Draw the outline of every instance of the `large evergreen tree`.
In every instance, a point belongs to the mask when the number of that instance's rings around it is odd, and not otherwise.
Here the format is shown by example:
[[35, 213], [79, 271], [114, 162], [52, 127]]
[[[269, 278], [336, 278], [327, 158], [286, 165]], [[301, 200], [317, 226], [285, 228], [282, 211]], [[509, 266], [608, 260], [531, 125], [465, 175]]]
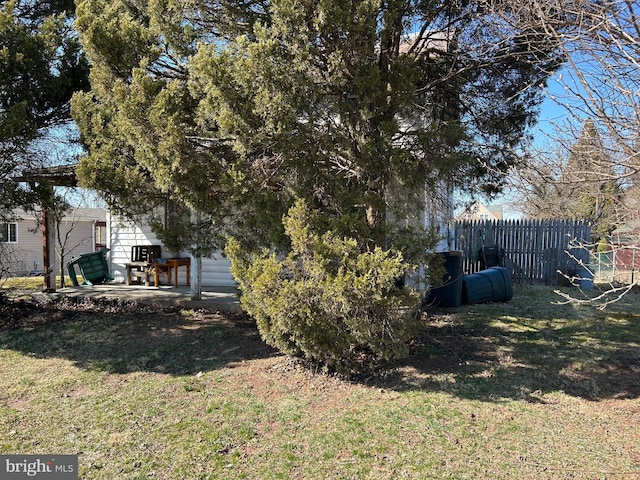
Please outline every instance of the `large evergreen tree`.
[[561, 190], [564, 196], [570, 200], [567, 206], [565, 215], [580, 219], [587, 219], [593, 222], [594, 226], [593, 230], [596, 240], [610, 234], [615, 228], [617, 224], [617, 215], [622, 193], [619, 184], [619, 176], [614, 170], [614, 162], [593, 121], [588, 120], [585, 124], [578, 140], [571, 150], [562, 178], [563, 186]]
[[[246, 310], [257, 318], [264, 338], [277, 347], [335, 367], [363, 352], [386, 358], [403, 351], [416, 318], [409, 315], [417, 297], [396, 284], [432, 238], [419, 229], [419, 202], [448, 186], [492, 192], [499, 188], [503, 173], [518, 159], [514, 152], [535, 115], [541, 87], [558, 64], [555, 39], [546, 35], [524, 2], [427, 0], [281, 0], [269, 1], [83, 0], [78, 3], [78, 30], [92, 64], [90, 92], [74, 96], [73, 111], [88, 150], [80, 172], [86, 184], [109, 193], [114, 204], [130, 214], [143, 213], [170, 200], [186, 203], [203, 221], [190, 227], [181, 220], [177, 237], [161, 218], [153, 222], [163, 240], [180, 249], [196, 244], [202, 254], [216, 244], [201, 245], [223, 229], [235, 234], [230, 253]], [[277, 253], [250, 254], [257, 245], [276, 248]]]
[[42, 151], [46, 149], [38, 143], [45, 137], [55, 137], [58, 142], [67, 134], [72, 123], [70, 112], [71, 95], [78, 90], [88, 89], [89, 66], [83, 55], [73, 24], [75, 6], [72, 0], [46, 1], [8, 0], [0, 2], [0, 211], [7, 212], [19, 204], [28, 203], [32, 197], [10, 178], [28, 167], [45, 165], [51, 158], [43, 158]]
[[541, 87], [558, 63], [554, 40], [546, 36], [521, 4], [494, 2], [509, 19], [505, 21], [484, 2], [422, 1], [310, 1], [178, 2], [167, 0], [144, 2], [85, 0], [78, 3], [78, 29], [92, 64], [92, 92], [75, 97], [74, 111], [89, 153], [81, 169], [87, 184], [111, 193], [115, 202], [126, 211], [149, 210], [148, 205], [174, 196], [207, 217], [233, 214], [236, 226], [241, 223], [245, 237], [271, 244], [282, 238], [283, 228], [280, 219], [298, 197], [324, 212], [327, 225], [379, 245], [389, 238], [388, 203], [391, 189], [441, 188], [442, 180], [461, 188], [495, 190], [500, 184], [500, 174], [516, 161], [514, 151], [528, 125], [534, 120]]

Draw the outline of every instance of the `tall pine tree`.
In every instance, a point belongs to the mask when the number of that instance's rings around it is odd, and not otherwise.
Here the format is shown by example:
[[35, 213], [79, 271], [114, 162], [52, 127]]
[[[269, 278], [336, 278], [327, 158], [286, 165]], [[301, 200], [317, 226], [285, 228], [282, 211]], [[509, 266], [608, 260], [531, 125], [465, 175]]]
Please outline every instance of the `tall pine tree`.
[[263, 337], [278, 348], [335, 367], [362, 353], [385, 359], [403, 353], [418, 318], [410, 314], [419, 296], [396, 283], [425, 253], [425, 240], [434, 240], [408, 219], [419, 218], [419, 202], [452, 184], [462, 189], [495, 191], [503, 174], [518, 159], [514, 151], [534, 118], [542, 87], [559, 62], [554, 38], [547, 36], [523, 3], [493, 2], [500, 12], [490, 10], [487, 2], [460, 1], [286, 0], [265, 1], [85, 0], [78, 2], [78, 29], [92, 65], [92, 91], [74, 96], [73, 111], [88, 151], [80, 169], [85, 183], [112, 194], [113, 204], [134, 215], [171, 199], [187, 204], [209, 226], [180, 224], [179, 236], [163, 228], [162, 218], [153, 222], [163, 239], [183, 241], [182, 249], [197, 242], [200, 253], [216, 246], [198, 244], [223, 230], [235, 235], [229, 251], [246, 310], [257, 319]]
[[555, 218], [587, 220], [593, 223], [593, 242], [611, 233], [620, 222], [622, 191], [620, 184], [621, 177], [615, 170], [615, 164], [593, 120], [587, 120], [584, 125], [578, 138], [570, 148], [566, 162], [563, 166], [559, 176], [555, 180], [538, 181], [533, 192], [534, 201], [528, 201], [528, 214], [537, 218]]

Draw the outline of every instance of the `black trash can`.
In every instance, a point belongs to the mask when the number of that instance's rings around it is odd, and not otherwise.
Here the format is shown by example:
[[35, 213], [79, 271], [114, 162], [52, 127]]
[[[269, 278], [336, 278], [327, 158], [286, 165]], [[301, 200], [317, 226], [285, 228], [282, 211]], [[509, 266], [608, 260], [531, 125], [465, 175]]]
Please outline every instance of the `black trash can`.
[[446, 307], [457, 307], [461, 305], [462, 301], [463, 259], [463, 251], [451, 251], [438, 254], [444, 257], [444, 264], [445, 272], [442, 285], [432, 289], [429, 296], [430, 300], [437, 306]]

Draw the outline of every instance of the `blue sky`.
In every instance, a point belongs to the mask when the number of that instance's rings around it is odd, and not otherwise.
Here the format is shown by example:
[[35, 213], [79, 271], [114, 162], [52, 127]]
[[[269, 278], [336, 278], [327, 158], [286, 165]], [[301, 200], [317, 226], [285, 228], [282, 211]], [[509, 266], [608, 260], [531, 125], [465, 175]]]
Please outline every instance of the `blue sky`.
[[[558, 137], [558, 129], [566, 135], [570, 130], [570, 126], [579, 131], [583, 122], [576, 109], [570, 110], [568, 105], [571, 99], [565, 88], [566, 81], [570, 79], [571, 74], [568, 70], [564, 69], [549, 79], [547, 88], [545, 93], [546, 97], [540, 107], [539, 122], [530, 132], [534, 138], [533, 147], [541, 152], [553, 151], [553, 145]], [[481, 199], [484, 204], [498, 205], [502, 204], [504, 218], [511, 219], [521, 218], [522, 214], [508, 205], [513, 199], [511, 192], [506, 191], [491, 202]]]
[[532, 130], [536, 139], [536, 147], [549, 142], [549, 136], [553, 137], [559, 127], [565, 132], [570, 124], [580, 130], [584, 120], [578, 108], [570, 109], [570, 104], [580, 100], [575, 94], [568, 93], [565, 86], [569, 84], [574, 88], [578, 88], [575, 84], [576, 82], [571, 79], [571, 72], [567, 69], [563, 69], [549, 79], [546, 91], [546, 97], [541, 106], [538, 125]]

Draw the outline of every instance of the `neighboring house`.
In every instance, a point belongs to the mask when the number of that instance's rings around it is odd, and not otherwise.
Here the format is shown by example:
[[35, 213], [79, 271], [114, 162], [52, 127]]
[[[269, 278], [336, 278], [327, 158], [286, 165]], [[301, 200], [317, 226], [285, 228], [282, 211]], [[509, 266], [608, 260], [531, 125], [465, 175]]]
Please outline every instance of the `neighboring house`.
[[[191, 259], [191, 285], [195, 284], [195, 276], [201, 275], [200, 285], [204, 287], [223, 286], [236, 286], [235, 282], [230, 272], [230, 261], [219, 253], [210, 258], [201, 258], [200, 274], [197, 268], [197, 259], [185, 252], [170, 252], [155, 235], [147, 225], [137, 223], [109, 214], [107, 218], [107, 235], [110, 251], [107, 257], [110, 273], [114, 277], [116, 282], [124, 283], [126, 279], [126, 264], [131, 262], [131, 247], [138, 245], [160, 245], [162, 258], [181, 257], [187, 257]], [[186, 269], [178, 268], [178, 281], [180, 285], [186, 285]]]
[[476, 201], [470, 205], [460, 214], [456, 218], [456, 220], [501, 220], [503, 217], [503, 209], [502, 205], [490, 205], [486, 206], [481, 203]]
[[[37, 217], [38, 213], [29, 213], [19, 210], [13, 213], [16, 220], [5, 223], [0, 223], [0, 240], [6, 248], [8, 273], [15, 276], [41, 274], [43, 262], [43, 237], [41, 227]], [[54, 232], [56, 257], [55, 266], [58, 262], [61, 243], [63, 246], [66, 264], [74, 255], [99, 250], [106, 246], [106, 210], [97, 208], [78, 208], [67, 213], [61, 221], [59, 230], [61, 241], [58, 241], [58, 235]], [[56, 273], [60, 271], [59, 267], [54, 266]]]
[[611, 270], [612, 279], [626, 283], [634, 283], [640, 270], [640, 225], [637, 221], [632, 223], [620, 226], [610, 235], [606, 251], [597, 251], [594, 259], [596, 264], [593, 269], [600, 269]]

